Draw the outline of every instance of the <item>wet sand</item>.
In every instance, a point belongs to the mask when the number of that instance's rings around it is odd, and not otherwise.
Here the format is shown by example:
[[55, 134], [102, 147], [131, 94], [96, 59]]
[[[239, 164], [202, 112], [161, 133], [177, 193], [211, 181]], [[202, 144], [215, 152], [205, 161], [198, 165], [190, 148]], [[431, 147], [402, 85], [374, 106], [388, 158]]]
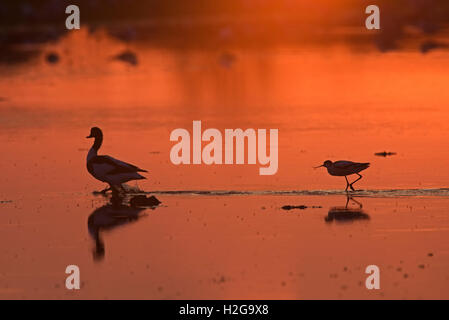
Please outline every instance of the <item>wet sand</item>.
[[[449, 181], [447, 138], [448, 129], [447, 51], [437, 51], [424, 55], [410, 50], [382, 54], [367, 47], [361, 53], [338, 42], [327, 48], [292, 46], [264, 49], [221, 48], [217, 50], [171, 50], [136, 44], [124, 44], [99, 31], [90, 36], [85, 30], [67, 35], [58, 42], [43, 45], [41, 56], [17, 66], [0, 66], [0, 144], [2, 148], [0, 187], [0, 299], [54, 298], [246, 299], [345, 299], [449, 299], [448, 189], [444, 189]], [[202, 120], [208, 128], [279, 128], [279, 172], [273, 176], [258, 176], [258, 166], [174, 166], [169, 159], [171, 129], [190, 128], [193, 120]], [[91, 193], [105, 187], [88, 174], [84, 161], [91, 142], [84, 138], [94, 124], [102, 128], [106, 137], [101, 152], [149, 169], [148, 180], [137, 184], [143, 190], [154, 193], [163, 203], [153, 211], [108, 207], [108, 200]], [[345, 179], [328, 176], [325, 171], [311, 169], [326, 159], [347, 159], [373, 163], [355, 187], [363, 190], [354, 198], [364, 206], [351, 201], [346, 209]], [[72, 263], [80, 266], [82, 289], [73, 293], [65, 289], [65, 268]], [[381, 269], [381, 291], [366, 290], [364, 268], [373, 263]], [[138, 54], [137, 67], [110, 58], [129, 48]], [[236, 57], [231, 66], [220, 65], [220, 56], [229, 50]], [[61, 54], [59, 63], [50, 66], [44, 58], [49, 51]], [[398, 154], [385, 158], [374, 155], [385, 150]], [[285, 205], [309, 207], [302, 209], [282, 210]]]

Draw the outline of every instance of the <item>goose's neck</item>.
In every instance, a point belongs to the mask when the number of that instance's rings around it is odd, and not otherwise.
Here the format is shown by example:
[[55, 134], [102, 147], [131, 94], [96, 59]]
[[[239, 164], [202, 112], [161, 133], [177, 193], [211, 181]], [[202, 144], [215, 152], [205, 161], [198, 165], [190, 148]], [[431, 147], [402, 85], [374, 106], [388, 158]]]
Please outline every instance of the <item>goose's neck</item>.
[[96, 139], [95, 140], [94, 143], [92, 147], [93, 150], [94, 148], [97, 152], [99, 150], [102, 144], [103, 138], [102, 136], [98, 136], [94, 138]]
[[89, 160], [93, 157], [97, 155], [97, 153], [100, 148], [102, 144], [103, 137], [101, 136], [97, 136], [99, 137], [95, 137], [95, 140], [93, 145], [89, 151], [87, 158], [87, 160]]

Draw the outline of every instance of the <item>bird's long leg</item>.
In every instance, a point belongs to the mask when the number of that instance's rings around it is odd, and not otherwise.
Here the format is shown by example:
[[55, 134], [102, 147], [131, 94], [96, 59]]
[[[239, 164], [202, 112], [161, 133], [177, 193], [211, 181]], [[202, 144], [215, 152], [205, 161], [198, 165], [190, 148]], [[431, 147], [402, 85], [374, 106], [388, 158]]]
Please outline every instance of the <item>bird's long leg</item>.
[[347, 191], [349, 186], [350, 186], [349, 182], [347, 178], [347, 176], [345, 176], [346, 181], [347, 183], [345, 191]]
[[357, 175], [360, 177], [354, 181], [350, 184], [350, 187], [354, 192], [355, 190], [352, 185], [356, 182], [360, 180], [362, 177], [362, 175], [361, 175], [357, 173]]
[[115, 186], [111, 185], [112, 194], [113, 198], [119, 196], [120, 192], [119, 188], [116, 187], [118, 186]]

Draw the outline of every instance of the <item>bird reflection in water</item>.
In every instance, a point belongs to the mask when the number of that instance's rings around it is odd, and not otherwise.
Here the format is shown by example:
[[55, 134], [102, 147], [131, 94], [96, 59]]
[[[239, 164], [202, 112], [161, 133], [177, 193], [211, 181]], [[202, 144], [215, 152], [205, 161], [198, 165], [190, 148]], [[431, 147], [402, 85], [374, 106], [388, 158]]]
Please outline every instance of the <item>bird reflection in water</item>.
[[146, 208], [128, 206], [116, 201], [112, 201], [112, 203], [107, 204], [94, 210], [88, 218], [88, 229], [89, 233], [95, 242], [95, 247], [93, 251], [93, 257], [95, 261], [99, 261], [103, 259], [105, 255], [105, 246], [101, 236], [101, 233], [105, 231], [109, 231], [117, 227], [125, 225], [129, 223], [138, 221], [141, 217], [146, 216], [142, 213]]
[[[346, 203], [345, 207], [331, 207], [328, 212], [328, 215], [324, 219], [327, 223], [331, 223], [334, 221], [341, 223], [354, 221], [359, 220], [369, 220], [370, 216], [362, 209], [363, 205], [358, 201], [353, 198], [354, 197], [347, 196]], [[356, 207], [348, 207], [350, 200], [358, 206]]]

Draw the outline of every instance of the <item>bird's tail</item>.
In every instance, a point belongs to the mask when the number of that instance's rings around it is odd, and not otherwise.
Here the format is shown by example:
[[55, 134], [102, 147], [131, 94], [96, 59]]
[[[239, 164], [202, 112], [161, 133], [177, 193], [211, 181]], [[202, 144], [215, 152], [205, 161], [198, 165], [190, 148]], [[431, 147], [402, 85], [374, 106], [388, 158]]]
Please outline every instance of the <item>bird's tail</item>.
[[370, 165], [370, 163], [360, 163], [360, 167], [362, 171], [363, 170], [367, 169]]
[[[136, 173], [137, 177], [136, 180], [144, 179], [148, 179], [146, 177], [141, 175], [138, 173]], [[146, 172], [148, 171], [143, 171]]]

